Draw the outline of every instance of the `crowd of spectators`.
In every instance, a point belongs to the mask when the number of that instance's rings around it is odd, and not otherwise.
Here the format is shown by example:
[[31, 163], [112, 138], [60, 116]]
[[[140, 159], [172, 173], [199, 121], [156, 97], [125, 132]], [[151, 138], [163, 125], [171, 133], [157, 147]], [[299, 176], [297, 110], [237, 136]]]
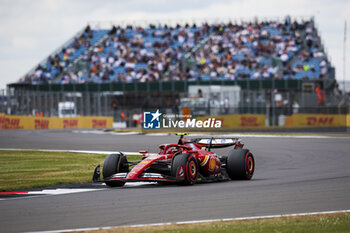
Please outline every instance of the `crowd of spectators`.
[[[226, 80], [249, 79], [286, 78], [318, 78], [326, 76], [330, 65], [322, 47], [320, 39], [311, 21], [292, 21], [290, 17], [286, 17], [284, 21], [274, 21], [210, 24], [206, 23], [199, 26], [195, 24], [177, 25], [173, 27], [166, 25], [151, 25], [147, 28], [128, 26], [124, 28], [115, 25], [110, 31], [107, 38], [96, 45], [92, 44], [93, 32], [88, 26], [82, 34], [75, 38], [72, 44], [54, 56], [48, 58], [46, 65], [37, 67], [33, 74], [26, 76], [23, 82], [28, 83], [46, 82], [61, 73], [59, 82], [63, 84], [92, 82], [96, 83], [107, 82], [136, 82], [182, 80]], [[68, 72], [64, 69], [77, 57], [71, 56], [78, 51], [82, 51], [81, 61], [85, 64], [83, 68]]]
[[292, 64], [285, 66], [283, 72], [284, 78], [288, 78], [290, 79], [294, 78], [305, 79], [313, 79], [322, 78], [326, 77], [331, 66], [324, 51], [322, 47], [321, 40], [317, 33], [316, 28], [312, 25], [308, 25], [305, 30], [305, 49], [297, 55], [297, 61]]
[[122, 81], [126, 82], [139, 81], [141, 82], [158, 80], [162, 78], [163, 74], [175, 68], [178, 63], [186, 53], [190, 51], [202, 39], [208, 36], [210, 32], [210, 28], [208, 24], [204, 24], [200, 27], [186, 24], [185, 26], [170, 27], [166, 25], [157, 27], [153, 25], [146, 29], [142, 27], [135, 27], [129, 26], [124, 29], [120, 27], [114, 27], [109, 38], [96, 47], [82, 59], [88, 63], [88, 70], [87, 75], [82, 79], [93, 82], [99, 80], [104, 81]]
[[[105, 30], [92, 30], [88, 25], [83, 31], [76, 36], [70, 44], [64, 47], [58, 52], [53, 55], [50, 55], [47, 59], [43, 64], [36, 67], [33, 72], [26, 74], [23, 80], [20, 80], [20, 82], [25, 83], [37, 84], [38, 83], [46, 83], [54, 78], [60, 74], [67, 78], [68, 73], [65, 73], [65, 68], [70, 64], [93, 45], [97, 41], [109, 31]], [[72, 81], [75, 81], [74, 77], [73, 77]], [[73, 75], [69, 74], [69, 76], [75, 76]]]
[[205, 80], [219, 80], [249, 79], [278, 78], [276, 62], [280, 61], [284, 66], [291, 60], [302, 47], [303, 40], [301, 34], [308, 22], [291, 22], [286, 19], [284, 23], [276, 21], [234, 24], [230, 23], [220, 25], [219, 33], [211, 37], [208, 42], [204, 46], [191, 56], [193, 64], [182, 68], [186, 73], [187, 77], [192, 80], [200, 79]]

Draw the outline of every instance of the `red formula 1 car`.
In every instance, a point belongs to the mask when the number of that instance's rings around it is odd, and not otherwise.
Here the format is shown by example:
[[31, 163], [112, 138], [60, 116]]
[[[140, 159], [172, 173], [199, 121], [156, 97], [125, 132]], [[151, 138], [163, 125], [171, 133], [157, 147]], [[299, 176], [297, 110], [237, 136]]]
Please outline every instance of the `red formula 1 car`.
[[[200, 138], [188, 139], [184, 137], [187, 133], [179, 133], [180, 138], [177, 144], [163, 144], [159, 146], [160, 152], [156, 155], [147, 155], [148, 151], [139, 151], [143, 155], [142, 160], [136, 161], [128, 162], [126, 157], [122, 152], [108, 155], [104, 161], [102, 173], [104, 182], [111, 187], [117, 187], [122, 186], [127, 182], [137, 182], [141, 181], [154, 182], [173, 182], [190, 185], [202, 181], [237, 180], [237, 179], [246, 180], [250, 180], [253, 176], [255, 165], [253, 154], [247, 149], [242, 149], [243, 145], [238, 138]], [[230, 146], [234, 148], [226, 155], [218, 155], [210, 149], [228, 147]], [[94, 173], [93, 180], [100, 181], [100, 166], [97, 166]]]

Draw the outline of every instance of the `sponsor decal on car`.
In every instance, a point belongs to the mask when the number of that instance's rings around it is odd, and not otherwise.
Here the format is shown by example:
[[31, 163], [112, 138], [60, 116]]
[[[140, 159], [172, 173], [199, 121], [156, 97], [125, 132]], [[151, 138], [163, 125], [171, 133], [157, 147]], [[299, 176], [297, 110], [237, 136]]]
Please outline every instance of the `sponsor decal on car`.
[[178, 168], [177, 177], [183, 177], [184, 175], [184, 166], [182, 166]]
[[112, 178], [125, 178], [127, 175], [127, 173], [118, 173], [114, 175], [113, 174]]
[[206, 155], [205, 156], [203, 160], [200, 164], [200, 166], [205, 166], [208, 161], [209, 157], [210, 156]]
[[142, 176], [148, 178], [152, 178], [153, 177], [152, 173], [146, 173]]
[[208, 169], [211, 171], [213, 171], [215, 168], [216, 163], [214, 158], [210, 158], [209, 167]]
[[156, 173], [144, 173], [139, 177], [146, 178], [162, 178], [164, 177], [160, 174]]

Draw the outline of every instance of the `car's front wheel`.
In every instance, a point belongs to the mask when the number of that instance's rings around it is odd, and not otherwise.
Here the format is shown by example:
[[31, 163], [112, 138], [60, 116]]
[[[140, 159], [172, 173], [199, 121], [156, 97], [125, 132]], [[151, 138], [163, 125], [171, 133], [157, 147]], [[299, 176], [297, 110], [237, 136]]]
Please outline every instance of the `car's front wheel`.
[[[103, 168], [103, 178], [106, 179], [115, 174], [121, 172], [128, 172], [128, 166], [126, 156], [125, 156], [121, 154], [109, 154], [104, 161]], [[118, 187], [122, 186], [126, 183], [121, 181], [115, 180], [111, 181], [107, 181], [105, 182], [107, 186], [114, 187]]]
[[171, 168], [171, 172], [172, 176], [179, 178], [183, 178], [183, 181], [179, 182], [179, 184], [190, 185], [195, 184], [197, 180], [198, 171], [198, 167], [197, 162], [195, 158], [192, 154], [178, 154], [173, 158]]

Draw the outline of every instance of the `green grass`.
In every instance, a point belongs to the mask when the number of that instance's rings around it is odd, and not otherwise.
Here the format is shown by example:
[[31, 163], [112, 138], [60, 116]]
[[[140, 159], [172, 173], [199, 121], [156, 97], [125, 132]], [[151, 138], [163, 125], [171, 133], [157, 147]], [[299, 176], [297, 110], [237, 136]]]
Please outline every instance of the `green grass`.
[[166, 226], [156, 226], [136, 228], [124, 227], [120, 227], [104, 230], [95, 231], [93, 232], [106, 233], [124, 233], [129, 232], [146, 233], [158, 233], [162, 232], [169, 233], [210, 233], [214, 232], [227, 233], [235, 232], [254, 233], [292, 233], [297, 232], [304, 233], [343, 232], [350, 232], [350, 213], [340, 213], [336, 214], [291, 217], [285, 217], [270, 219], [248, 220], [221, 222], [198, 224], [176, 225], [174, 224]]
[[[284, 232], [288, 233], [297, 232], [307, 232], [311, 233], [313, 232], [317, 233], [326, 232], [350, 232], [350, 220], [349, 216], [343, 216], [341, 217], [327, 217], [315, 218], [311, 217], [293, 218], [285, 218], [276, 220], [260, 221], [247, 221], [239, 223], [223, 224], [224, 223], [214, 224], [209, 226], [203, 227], [200, 226], [188, 228], [181, 231], [177, 231], [176, 229], [170, 229], [161, 232], [183, 232], [184, 233], [199, 232], [203, 233], [216, 232], [226, 233], [231, 232], [244, 232], [248, 233], [263, 232], [269, 233], [270, 232]], [[160, 232], [162, 231], [154, 231], [154, 233]]]
[[[8, 151], [0, 151], [0, 191], [7, 191], [31, 188], [50, 186], [59, 184], [80, 183], [91, 182], [92, 176], [94, 169], [98, 164], [102, 165], [106, 155], [85, 154], [75, 153], [52, 152], [30, 151]], [[137, 155], [132, 155], [127, 157], [130, 161], [139, 159], [141, 157]]]

